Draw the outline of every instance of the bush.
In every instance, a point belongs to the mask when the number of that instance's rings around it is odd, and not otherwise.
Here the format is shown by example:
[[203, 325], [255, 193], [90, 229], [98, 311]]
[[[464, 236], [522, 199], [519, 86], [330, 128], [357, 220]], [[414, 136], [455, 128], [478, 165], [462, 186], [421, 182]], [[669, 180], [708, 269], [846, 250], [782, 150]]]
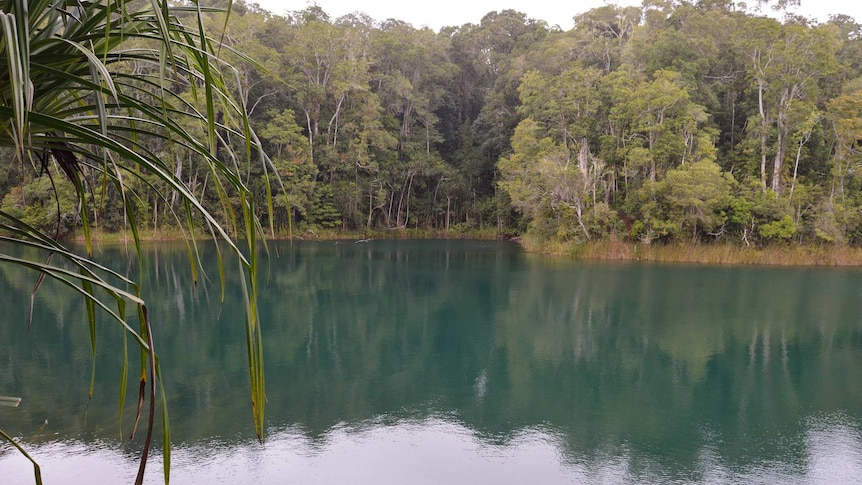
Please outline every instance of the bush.
[[625, 226], [616, 211], [612, 210], [608, 204], [600, 202], [587, 212], [584, 223], [592, 237], [603, 237], [623, 231]]
[[768, 240], [778, 240], [785, 241], [790, 239], [794, 234], [796, 230], [796, 225], [793, 219], [790, 215], [785, 215], [782, 219], [761, 225], [758, 229], [760, 236]]
[[3, 199], [0, 208], [8, 214], [35, 228], [48, 234], [56, 234], [58, 238], [72, 233], [78, 219], [76, 197], [71, 183], [63, 176], [54, 175], [54, 186], [48, 176], [39, 177], [24, 185], [13, 188]]

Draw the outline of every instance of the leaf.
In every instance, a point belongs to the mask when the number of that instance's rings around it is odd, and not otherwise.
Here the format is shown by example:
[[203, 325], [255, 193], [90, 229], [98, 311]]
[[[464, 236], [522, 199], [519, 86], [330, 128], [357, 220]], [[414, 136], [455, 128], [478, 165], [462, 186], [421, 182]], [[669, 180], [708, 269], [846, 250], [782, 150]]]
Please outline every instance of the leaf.
[[[183, 216], [172, 213], [186, 236], [193, 275], [202, 270], [195, 232], [200, 219], [212, 236], [222, 242], [217, 246], [222, 295], [226, 286], [221, 252], [224, 247], [237, 256], [250, 285], [247, 303], [252, 342], [249, 358], [257, 432], [262, 439], [263, 403], [262, 344], [256, 304], [257, 232], [264, 233], [254, 211], [243, 209], [241, 223], [234, 213], [231, 198], [236, 192], [252, 208], [254, 196], [244, 182], [231, 146], [234, 140], [242, 139], [246, 158], [258, 152], [266, 178], [273, 169], [250, 125], [246, 108], [225, 83], [222, 71], [236, 72], [217, 53], [204, 28], [203, 13], [217, 10], [201, 6], [175, 6], [164, 0], [151, 0], [148, 6], [133, 8], [132, 2], [108, 1], [56, 2], [52, 0], [4, 0], [0, 15], [0, 48], [7, 60], [0, 63], [0, 124], [0, 145], [12, 146], [20, 157], [44, 159], [51, 156], [75, 189], [87, 254], [78, 255], [55, 238], [0, 210], [0, 240], [43, 251], [42, 261], [0, 253], [0, 263], [25, 267], [39, 274], [33, 295], [46, 277], [53, 279], [77, 292], [85, 301], [93, 362], [89, 395], [94, 389], [97, 311], [106, 315], [123, 330], [123, 367], [119, 392], [121, 420], [127, 391], [128, 363], [127, 335], [132, 335], [141, 352], [141, 389], [135, 427], [149, 397], [147, 432], [137, 480], [142, 481], [152, 438], [157, 384], [163, 409], [163, 436], [169, 446], [170, 432], [161, 374], [157, 368], [152, 333], [142, 290], [136, 281], [98, 264], [93, 253], [89, 213], [112, 185], [120, 195], [124, 213], [134, 238], [138, 264], [142, 267], [140, 239], [129, 180], [135, 178], [165, 201], [167, 194], [177, 194], [183, 205]], [[221, 222], [155, 152], [145, 147], [149, 139], [195, 154], [210, 175], [226, 223]], [[137, 307], [140, 329], [133, 329], [127, 321], [126, 306], [129, 302]], [[183, 82], [194, 94], [191, 101], [166, 86]], [[124, 70], [130, 61], [153, 70], [142, 76]], [[238, 234], [244, 228], [249, 257], [231, 237]], [[205, 140], [186, 129], [190, 125], [206, 126]], [[180, 21], [193, 11], [194, 25], [186, 27]], [[169, 478], [170, 459], [165, 458], [165, 481]], [[273, 205], [267, 191], [268, 207]]]
[[8, 442], [13, 446], [26, 458], [33, 464], [34, 470], [34, 477], [36, 485], [42, 485], [41, 469], [37, 462], [17, 443], [17, 441], [10, 436], [1, 429], [0, 430], [0, 437], [1, 437]]

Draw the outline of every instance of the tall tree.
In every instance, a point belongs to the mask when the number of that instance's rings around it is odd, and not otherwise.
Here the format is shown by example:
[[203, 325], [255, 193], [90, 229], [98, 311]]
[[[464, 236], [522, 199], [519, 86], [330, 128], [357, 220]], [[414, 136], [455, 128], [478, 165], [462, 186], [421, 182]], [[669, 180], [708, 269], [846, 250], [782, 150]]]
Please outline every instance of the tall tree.
[[688, 91], [679, 74], [673, 71], [661, 70], [654, 73], [654, 80], [638, 82], [631, 91], [622, 93], [625, 97], [620, 104], [611, 109], [611, 115], [619, 124], [628, 123], [628, 132], [624, 136], [633, 140], [629, 147], [627, 158], [631, 167], [644, 171], [647, 179], [654, 182], [669, 169], [685, 163], [703, 158], [703, 153], [711, 153], [712, 147], [710, 138], [701, 136], [700, 126], [708, 120], [704, 107], [692, 102]]
[[[783, 178], [791, 132], [805, 121], [818, 102], [820, 76], [834, 74], [838, 69], [836, 57], [838, 42], [836, 32], [828, 27], [810, 27], [803, 24], [793, 23], [782, 26], [773, 20], [753, 17], [744, 24], [746, 35], [742, 48], [748, 60], [748, 73], [753, 85], [751, 90], [757, 104], [756, 123], [749, 123], [749, 135], [757, 137], [760, 162], [760, 180], [764, 190], [768, 187], [777, 192], [782, 192], [784, 187]], [[767, 161], [772, 158], [771, 171]]]

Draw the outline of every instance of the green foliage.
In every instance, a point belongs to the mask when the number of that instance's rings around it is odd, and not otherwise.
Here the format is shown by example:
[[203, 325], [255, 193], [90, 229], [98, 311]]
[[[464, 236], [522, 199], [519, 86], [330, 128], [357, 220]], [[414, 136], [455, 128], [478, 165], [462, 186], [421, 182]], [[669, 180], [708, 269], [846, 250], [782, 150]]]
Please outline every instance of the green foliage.
[[744, 197], [732, 196], [729, 201], [727, 213], [727, 223], [738, 228], [744, 227], [752, 223], [753, 217], [754, 203], [749, 199]]
[[73, 185], [59, 173], [54, 173], [53, 178], [53, 186], [51, 179], [46, 175], [34, 179], [29, 183], [13, 188], [2, 200], [0, 211], [46, 234], [50, 234], [59, 239], [69, 235], [78, 225], [78, 216], [77, 199]]
[[[253, 420], [258, 437], [263, 440], [265, 408], [261, 330], [257, 309], [257, 238], [261, 226], [255, 215], [259, 199], [242, 178], [252, 172], [269, 187], [274, 183], [268, 161], [251, 129], [241, 85], [226, 84], [232, 68], [219, 57], [218, 41], [209, 37], [204, 25], [204, 8], [157, 2], [86, 1], [72, 2], [4, 0], [0, 12], [0, 51], [4, 54], [0, 69], [0, 145], [14, 148], [14, 165], [34, 167], [36, 171], [53, 170], [56, 190], [44, 177], [31, 181], [24, 177], [3, 201], [0, 217], [5, 242], [31, 248], [32, 258], [21, 258], [0, 252], [0, 262], [25, 267], [70, 287], [84, 298], [95, 376], [96, 363], [95, 314], [97, 307], [138, 344], [140, 366], [137, 417], [146, 409], [146, 433], [136, 483], [142, 483], [154, 434], [157, 400], [161, 409], [165, 481], [170, 469], [170, 431], [165, 394], [155, 392], [162, 378], [144, 294], [136, 281], [100, 264], [92, 250], [91, 225], [107, 214], [106, 226], [120, 227], [119, 220], [129, 223], [140, 259], [138, 196], [162, 204], [182, 229], [193, 234], [201, 223], [238, 259], [246, 305], [245, 327]], [[56, 228], [77, 217], [82, 225], [87, 254], [82, 256], [64, 245]], [[192, 273], [198, 275], [194, 239], [188, 241]], [[246, 252], [241, 251], [229, 233], [246, 235]], [[129, 355], [121, 355], [122, 375], [128, 375]], [[137, 315], [138, 328], [131, 327], [127, 310]], [[124, 403], [126, 383], [120, 384], [119, 403]], [[220, 279], [224, 283], [224, 268], [219, 268]], [[221, 209], [223, 217], [212, 215]]]
[[277, 112], [273, 110], [268, 113], [270, 120], [259, 133], [262, 139], [266, 140], [274, 146], [273, 154], [275, 158], [293, 159], [305, 156], [308, 150], [306, 137], [302, 133], [301, 127], [297, 124], [295, 111], [291, 109], [286, 109], [281, 112]]
[[854, 238], [862, 223], [862, 218], [858, 206], [840, 203], [833, 200], [825, 199], [814, 209], [813, 222], [814, 235], [817, 239], [824, 242], [843, 244], [847, 243]]
[[340, 214], [333, 204], [333, 195], [332, 186], [319, 184], [315, 186], [310, 207], [308, 213], [308, 219], [309, 223], [325, 228], [333, 228], [341, 225]]
[[690, 232], [696, 240], [700, 232], [714, 232], [723, 226], [727, 219], [726, 210], [731, 201], [731, 190], [735, 182], [729, 174], [723, 173], [718, 165], [711, 161], [702, 161], [669, 171], [666, 177], [660, 184], [659, 191], [669, 206], [670, 218], [679, 225], [681, 232]]
[[[745, 208], [731, 196], [731, 192], [735, 182], [730, 174], [724, 173], [717, 164], [711, 161], [701, 161], [696, 163], [684, 165], [668, 172], [667, 177], [656, 183], [649, 182], [635, 194], [630, 202], [632, 211], [638, 216], [632, 227], [632, 235], [647, 242], [660, 237], [684, 238], [687, 234], [696, 241], [705, 233], [719, 233], [728, 221], [728, 213], [736, 205], [738, 211]], [[745, 217], [744, 214], [736, 213], [735, 217]]]
[[627, 202], [628, 212], [637, 216], [631, 227], [631, 236], [646, 244], [650, 243], [655, 240], [664, 240], [679, 232], [681, 228], [679, 223], [668, 219], [665, 214], [664, 199], [661, 193], [662, 187], [656, 183], [647, 181], [640, 189], [633, 193]]
[[[574, 29], [564, 32], [512, 10], [488, 13], [481, 21], [436, 32], [394, 20], [377, 22], [359, 13], [335, 19], [315, 5], [284, 17], [239, 1], [230, 15], [186, 2], [64, 2], [7, 0], [3, 2], [0, 45], [5, 61], [0, 65], [0, 210], [6, 234], [67, 257], [96, 283], [65, 275], [85, 298], [130, 303], [144, 307], [136, 286], [127, 292], [106, 282], [113, 279], [54, 240], [81, 229], [87, 242], [92, 225], [109, 230], [165, 227], [189, 234], [204, 227], [238, 255], [235, 237], [246, 234], [249, 249], [263, 226], [292, 230], [294, 223], [305, 227], [458, 229], [495, 227], [497, 232], [576, 241], [621, 235], [646, 242], [727, 237], [750, 244], [791, 240], [857, 244], [862, 238], [862, 62], [859, 24], [839, 15], [824, 25], [763, 17], [726, 2], [653, 2], [641, 7], [603, 6], [577, 15]], [[254, 422], [262, 435], [264, 401], [258, 318], [255, 312], [256, 268], [254, 252], [241, 258], [249, 304], [247, 327]], [[145, 356], [153, 354], [145, 326], [133, 332]], [[58, 278], [56, 267], [38, 261], [15, 262]], [[45, 177], [32, 178], [50, 168], [56, 190]], [[151, 375], [143, 373], [145, 383], [156, 381], [154, 356]]]
[[[654, 233], [664, 238], [700, 238], [709, 233], [762, 240], [757, 227], [793, 217], [798, 239], [830, 238], [824, 201], [852, 208], [862, 185], [858, 129], [859, 26], [839, 16], [824, 26], [764, 18], [719, 2], [628, 7], [604, 6], [576, 15], [576, 27], [564, 33], [513, 10], [490, 13], [479, 22], [433, 32], [395, 20], [377, 22], [360, 13], [334, 19], [316, 5], [283, 17], [242, 3], [230, 15], [192, 7], [176, 9], [176, 19], [224, 31], [218, 51], [231, 67], [218, 81], [250, 114], [248, 127], [256, 127], [273, 166], [233, 156], [248, 150], [230, 104], [206, 103], [204, 86], [178, 75], [162, 80], [160, 64], [110, 58], [109, 63], [121, 76], [118, 87], [146, 80], [168, 88], [171, 114], [195, 110], [204, 117], [173, 116], [185, 140], [178, 147], [167, 138], [135, 136], [138, 148], [161, 160], [166, 177], [130, 170], [122, 183], [130, 194], [90, 177], [93, 197], [84, 220], [114, 230], [126, 225], [125, 203], [136, 198], [135, 211], [155, 227], [186, 225], [185, 195], [168, 178], [184, 184], [201, 201], [209, 216], [191, 215], [196, 225], [209, 218], [238, 234], [246, 231], [233, 225], [243, 200], [197, 151], [201, 139], [215, 158], [229, 161], [251, 193], [274, 202], [254, 207], [254, 214], [281, 230], [299, 221], [314, 224], [314, 203], [331, 214], [321, 218], [333, 224], [336, 217], [316, 201], [318, 184], [332, 188], [331, 206], [344, 228], [496, 224], [501, 232], [519, 232], [536, 217], [548, 217], [549, 226], [574, 225], [559, 232], [589, 238], [607, 234], [602, 214], [620, 213], [636, 234]], [[673, 187], [677, 169], [705, 161], [714, 162], [742, 184], [732, 188], [723, 223], [709, 200], [697, 201]], [[0, 196], [28, 182], [15, 163], [5, 163], [7, 179], [0, 182]], [[493, 209], [499, 188], [512, 200], [511, 209]], [[119, 117], [113, 132], [133, 133], [130, 122]], [[141, 95], [142, 108], [161, 105], [157, 95]], [[127, 46], [146, 50], [150, 40], [130, 37]], [[26, 99], [3, 95], [10, 109], [20, 109]], [[283, 185], [266, 176], [273, 170], [283, 177]], [[113, 92], [106, 82], [101, 96], [107, 100]], [[94, 92], [93, 82], [76, 95]], [[535, 127], [517, 129], [529, 119]]]
[[758, 229], [759, 234], [764, 238], [768, 240], [786, 241], [793, 237], [796, 230], [796, 225], [793, 219], [790, 215], [785, 215], [782, 219], [761, 225]]
[[599, 202], [591, 208], [588, 212], [584, 222], [590, 234], [596, 237], [604, 237], [612, 235], [621, 234], [625, 229], [624, 225], [617, 212], [610, 207], [610, 205], [603, 202]]
[[[245, 234], [251, 248], [262, 227], [427, 228], [495, 228], [500, 235], [530, 232], [539, 237], [576, 241], [621, 235], [646, 242], [731, 237], [749, 244], [789, 240], [858, 243], [862, 237], [859, 209], [862, 205], [862, 66], [859, 24], [840, 16], [823, 25], [766, 18], [725, 2], [654, 2], [642, 7], [603, 6], [577, 15], [575, 28], [564, 32], [511, 10], [490, 13], [478, 22], [435, 32], [394, 20], [377, 22], [359, 13], [334, 20], [317, 5], [282, 17], [240, 1], [230, 15], [191, 3], [88, 1], [71, 3], [4, 1], [0, 45], [5, 61], [0, 67], [0, 143], [0, 198], [6, 233], [55, 252], [54, 239], [82, 229], [88, 241], [91, 225], [106, 229], [165, 227], [184, 233], [205, 228], [239, 254], [234, 238]], [[256, 265], [252, 258], [242, 258], [249, 298], [250, 373], [257, 430], [262, 434], [263, 380], [254, 302]], [[138, 302], [100, 279], [108, 299]], [[135, 330], [142, 350], [150, 352], [146, 328]], [[92, 293], [77, 276], [72, 279], [86, 299]], [[27, 263], [35, 270], [56, 275], [40, 261]], [[56, 191], [45, 177], [32, 178], [51, 167]]]

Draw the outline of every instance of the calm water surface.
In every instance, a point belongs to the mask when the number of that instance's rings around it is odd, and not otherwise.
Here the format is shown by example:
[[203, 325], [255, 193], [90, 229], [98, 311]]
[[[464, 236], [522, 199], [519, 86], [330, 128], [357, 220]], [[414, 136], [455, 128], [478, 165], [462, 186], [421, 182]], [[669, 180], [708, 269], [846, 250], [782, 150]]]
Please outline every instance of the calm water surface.
[[[596, 264], [532, 256], [504, 243], [451, 241], [373, 241], [369, 243], [273, 243], [261, 300], [265, 342], [268, 439], [262, 446], [254, 438], [249, 404], [242, 310], [230, 264], [223, 304], [213, 248], [203, 250], [209, 280], [194, 286], [184, 245], [162, 244], [147, 247], [143, 275], [166, 382], [173, 436], [172, 483], [330, 484], [713, 483], [861, 483], [862, 472], [862, 271], [856, 269], [712, 267], [682, 265]], [[0, 265], [0, 394], [23, 397], [20, 408], [0, 408], [0, 428], [20, 438], [42, 465], [46, 484], [128, 483], [133, 480], [141, 437], [128, 441], [133, 395], [121, 420], [117, 417], [122, 332], [107, 320], [100, 322], [95, 396], [87, 406], [91, 354], [82, 300], [54, 283], [40, 289], [32, 330], [27, 330], [26, 305], [35, 277]], [[8, 445], [0, 445], [0, 483], [32, 483], [32, 467]], [[136, 274], [121, 248], [101, 248], [100, 257]], [[150, 484], [162, 480], [158, 452], [147, 473]]]

